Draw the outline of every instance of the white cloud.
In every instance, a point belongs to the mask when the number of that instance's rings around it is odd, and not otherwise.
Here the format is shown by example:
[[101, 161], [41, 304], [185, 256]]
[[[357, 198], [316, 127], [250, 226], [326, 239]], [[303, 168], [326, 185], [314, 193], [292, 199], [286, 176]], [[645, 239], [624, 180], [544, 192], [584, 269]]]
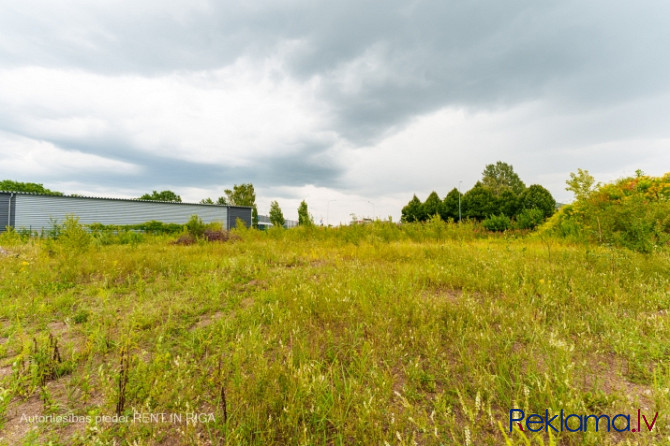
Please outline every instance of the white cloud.
[[139, 166], [95, 155], [74, 151], [66, 151], [48, 142], [34, 140], [23, 137], [0, 132], [0, 156], [2, 160], [0, 167], [0, 174], [3, 178], [14, 179], [24, 179], [24, 181], [35, 181], [34, 178], [47, 177], [64, 177], [84, 171], [89, 173], [115, 171], [130, 174], [138, 174], [142, 171]]
[[326, 109], [312, 95], [318, 81], [297, 83], [286, 76], [279, 60], [268, 59], [259, 64], [247, 59], [240, 59], [234, 65], [215, 70], [171, 74], [158, 77], [124, 76], [106, 76], [79, 71], [30, 67], [0, 70], [0, 102], [19, 130], [39, 138], [77, 140], [122, 136], [127, 141], [147, 154], [196, 162], [205, 162], [232, 165], [248, 165], [264, 157], [296, 153], [305, 137], [332, 139], [324, 129]]

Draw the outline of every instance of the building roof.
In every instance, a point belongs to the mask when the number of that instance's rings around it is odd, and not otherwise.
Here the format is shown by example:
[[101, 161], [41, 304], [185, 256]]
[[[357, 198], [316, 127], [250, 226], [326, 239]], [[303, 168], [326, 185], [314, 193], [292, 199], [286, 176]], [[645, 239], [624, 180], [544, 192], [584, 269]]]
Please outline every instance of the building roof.
[[186, 205], [216, 206], [223, 207], [251, 208], [251, 206], [228, 205], [210, 204], [199, 203], [181, 202], [162, 201], [152, 200], [148, 200], [125, 198], [98, 197], [92, 196], [66, 195], [43, 194], [31, 192], [9, 191], [0, 190], [0, 194], [30, 195], [35, 196], [40, 196], [62, 198], [87, 199], [108, 200], [117, 201], [140, 202], [159, 203], [163, 204]]

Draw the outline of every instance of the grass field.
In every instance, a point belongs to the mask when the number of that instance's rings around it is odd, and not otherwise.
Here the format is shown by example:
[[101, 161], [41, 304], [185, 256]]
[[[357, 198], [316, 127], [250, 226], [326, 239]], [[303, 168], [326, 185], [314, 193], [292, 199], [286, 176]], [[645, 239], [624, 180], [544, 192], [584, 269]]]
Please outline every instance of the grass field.
[[[172, 244], [173, 237], [148, 237], [130, 244], [95, 244], [77, 251], [57, 242], [38, 240], [5, 244], [0, 260], [0, 444], [132, 444], [331, 445], [668, 444], [670, 397], [670, 256], [665, 251], [644, 255], [621, 249], [567, 244], [538, 235], [489, 237], [452, 224], [396, 225], [378, 222], [374, 225], [336, 229], [314, 228], [264, 232], [241, 230], [236, 239], [223, 243]], [[659, 415], [652, 432], [564, 432], [560, 434], [508, 432], [511, 408], [537, 413], [635, 414]], [[54, 418], [31, 423], [24, 416], [81, 416], [83, 421], [58, 423]], [[185, 422], [188, 413], [202, 414], [196, 422]], [[130, 420], [113, 422], [117, 411]]]

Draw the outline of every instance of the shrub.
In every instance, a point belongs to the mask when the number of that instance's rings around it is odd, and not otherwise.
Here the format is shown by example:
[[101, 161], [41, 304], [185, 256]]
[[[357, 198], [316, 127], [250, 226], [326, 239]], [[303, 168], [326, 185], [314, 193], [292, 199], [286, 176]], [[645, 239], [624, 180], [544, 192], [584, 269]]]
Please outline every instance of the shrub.
[[222, 230], [218, 230], [206, 229], [204, 232], [204, 239], [211, 242], [214, 241], [219, 241], [221, 242], [229, 240], [229, 232]]
[[13, 227], [7, 226], [6, 231], [0, 234], [0, 246], [12, 246], [20, 244], [22, 242], [22, 238], [20, 234], [15, 231]]
[[198, 215], [192, 215], [190, 219], [186, 224], [185, 227], [187, 231], [192, 237], [196, 238], [201, 238], [204, 234], [207, 228], [206, 226]]
[[662, 177], [653, 177], [640, 175], [621, 179], [613, 183], [601, 185], [587, 193], [578, 194], [576, 202], [569, 206], [564, 207], [546, 224], [545, 229], [558, 235], [582, 241], [594, 242], [607, 245], [619, 245], [640, 252], [649, 252], [670, 243], [670, 185], [670, 172]]
[[545, 215], [543, 211], [537, 208], [533, 208], [531, 209], [524, 209], [516, 218], [516, 223], [515, 225], [517, 229], [534, 229], [542, 223]]
[[79, 223], [79, 217], [71, 215], [67, 215], [63, 223], [60, 227], [60, 232], [58, 238], [58, 240], [64, 248], [77, 252], [85, 250], [89, 245], [91, 241], [91, 236], [82, 224]]
[[497, 216], [493, 215], [486, 219], [482, 222], [482, 226], [489, 231], [500, 232], [508, 230], [510, 228], [511, 224], [510, 218], [502, 214]]
[[197, 242], [196, 238], [189, 233], [184, 233], [175, 241], [172, 243], [179, 245], [192, 245], [196, 243]]

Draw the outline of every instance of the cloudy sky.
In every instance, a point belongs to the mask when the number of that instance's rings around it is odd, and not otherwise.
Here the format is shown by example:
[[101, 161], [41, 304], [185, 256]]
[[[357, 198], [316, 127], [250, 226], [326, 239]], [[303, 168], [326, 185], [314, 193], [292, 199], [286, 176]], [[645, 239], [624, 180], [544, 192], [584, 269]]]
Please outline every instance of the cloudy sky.
[[527, 0], [353, 1], [322, 2], [295, 0], [245, 1], [174, 0], [170, 1], [106, 0], [0, 1], [0, 179], [36, 182], [62, 192], [117, 197], [135, 197], [155, 189], [172, 189], [188, 202], [221, 195], [234, 184], [253, 182], [262, 214], [276, 198], [288, 218], [296, 218], [298, 202], [305, 198], [316, 221], [347, 221], [350, 215], [399, 218], [402, 206], [416, 193], [423, 200], [433, 189], [443, 196], [460, 182], [466, 191], [480, 178], [485, 165], [500, 160], [512, 164], [526, 184], [545, 185], [559, 202], [570, 202], [573, 196], [564, 190], [568, 173], [584, 167], [602, 182], [630, 175], [638, 168], [656, 176], [670, 170], [670, 2], [663, 0], [618, 1]]

